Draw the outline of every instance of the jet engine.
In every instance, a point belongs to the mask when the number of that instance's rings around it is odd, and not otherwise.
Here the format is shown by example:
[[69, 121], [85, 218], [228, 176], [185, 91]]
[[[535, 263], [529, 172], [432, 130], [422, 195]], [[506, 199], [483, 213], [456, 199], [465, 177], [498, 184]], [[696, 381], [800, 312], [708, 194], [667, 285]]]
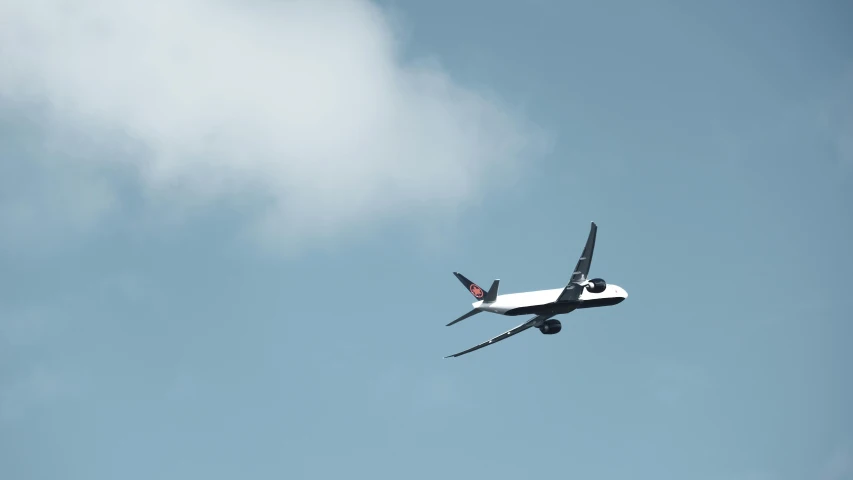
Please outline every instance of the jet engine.
[[604, 292], [607, 286], [606, 282], [603, 279], [597, 278], [590, 280], [586, 287], [587, 290], [592, 293], [600, 293]]
[[561, 329], [561, 321], [554, 319], [549, 319], [543, 323], [540, 327], [538, 327], [541, 333], [548, 335], [559, 333]]

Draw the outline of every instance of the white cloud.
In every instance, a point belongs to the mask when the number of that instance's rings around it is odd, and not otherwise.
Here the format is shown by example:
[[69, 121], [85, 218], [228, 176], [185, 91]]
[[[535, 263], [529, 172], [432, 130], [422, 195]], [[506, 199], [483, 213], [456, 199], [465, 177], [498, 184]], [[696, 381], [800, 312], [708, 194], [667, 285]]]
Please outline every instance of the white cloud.
[[[73, 131], [75, 138], [109, 139], [113, 149], [120, 141], [137, 149], [132, 155], [90, 155], [70, 162], [94, 162], [97, 168], [121, 165], [138, 173], [148, 200], [169, 210], [225, 200], [262, 209], [253, 226], [267, 238], [298, 243], [360, 228], [365, 221], [392, 218], [441, 207], [451, 214], [458, 206], [477, 199], [486, 183], [512, 177], [518, 166], [547, 145], [547, 136], [489, 96], [458, 85], [438, 66], [430, 62], [404, 63], [393, 29], [382, 11], [367, 1], [229, 1], [175, 0], [147, 2], [128, 0], [0, 0], [0, 100], [48, 105], [53, 133]], [[92, 193], [85, 182], [78, 185], [89, 196], [80, 201], [101, 201], [82, 210], [95, 216], [110, 210], [116, 198], [106, 187]], [[50, 218], [62, 216], [57, 205], [49, 205]]]

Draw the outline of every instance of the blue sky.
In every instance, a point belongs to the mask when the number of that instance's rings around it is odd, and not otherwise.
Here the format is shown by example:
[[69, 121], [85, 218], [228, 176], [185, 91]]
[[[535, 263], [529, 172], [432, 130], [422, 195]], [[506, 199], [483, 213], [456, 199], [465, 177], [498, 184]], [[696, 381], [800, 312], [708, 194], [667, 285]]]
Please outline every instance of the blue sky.
[[[853, 10], [843, 2], [563, 2], [405, 1], [227, 5], [183, 0], [160, 4], [82, 1], [73, 15], [54, 2], [35, 4], [2, 0], [0, 16], [11, 20], [0, 36], [0, 386], [0, 479], [439, 478], [548, 478], [748, 480], [853, 480], [853, 399], [849, 273], [853, 268], [853, 45], [848, 32]], [[531, 331], [459, 359], [442, 359], [519, 324], [519, 319], [483, 314], [449, 328], [443, 325], [469, 309], [472, 299], [450, 272], [458, 270], [483, 285], [499, 277], [504, 293], [564, 286], [582, 248], [591, 220], [600, 225], [593, 274], [626, 288], [631, 297], [619, 306], [571, 313], [556, 337]]]

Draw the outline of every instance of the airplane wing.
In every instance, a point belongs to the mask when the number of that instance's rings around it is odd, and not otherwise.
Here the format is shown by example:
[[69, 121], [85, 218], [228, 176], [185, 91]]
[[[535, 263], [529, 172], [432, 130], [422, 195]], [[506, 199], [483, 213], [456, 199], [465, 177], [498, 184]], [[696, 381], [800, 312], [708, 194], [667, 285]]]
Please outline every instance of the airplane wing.
[[522, 332], [536, 325], [536, 323], [547, 318], [545, 315], [537, 315], [526, 322], [511, 329], [489, 340], [471, 348], [455, 354], [447, 356], [443, 358], [457, 357], [471, 352], [500, 341]]
[[597, 232], [597, 225], [592, 221], [590, 232], [585, 246], [570, 280], [566, 287], [557, 299], [557, 302], [570, 302], [578, 300], [583, 290], [583, 284], [588, 278], [590, 268], [594, 250]]

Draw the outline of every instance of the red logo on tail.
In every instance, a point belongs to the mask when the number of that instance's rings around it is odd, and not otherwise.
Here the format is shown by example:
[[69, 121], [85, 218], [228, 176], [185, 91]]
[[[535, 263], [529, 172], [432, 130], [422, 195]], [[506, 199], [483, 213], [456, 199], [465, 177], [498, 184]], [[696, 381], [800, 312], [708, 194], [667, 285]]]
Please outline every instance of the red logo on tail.
[[472, 283], [469, 289], [474, 296], [479, 299], [483, 298], [484, 293], [482, 289], [477, 285]]

